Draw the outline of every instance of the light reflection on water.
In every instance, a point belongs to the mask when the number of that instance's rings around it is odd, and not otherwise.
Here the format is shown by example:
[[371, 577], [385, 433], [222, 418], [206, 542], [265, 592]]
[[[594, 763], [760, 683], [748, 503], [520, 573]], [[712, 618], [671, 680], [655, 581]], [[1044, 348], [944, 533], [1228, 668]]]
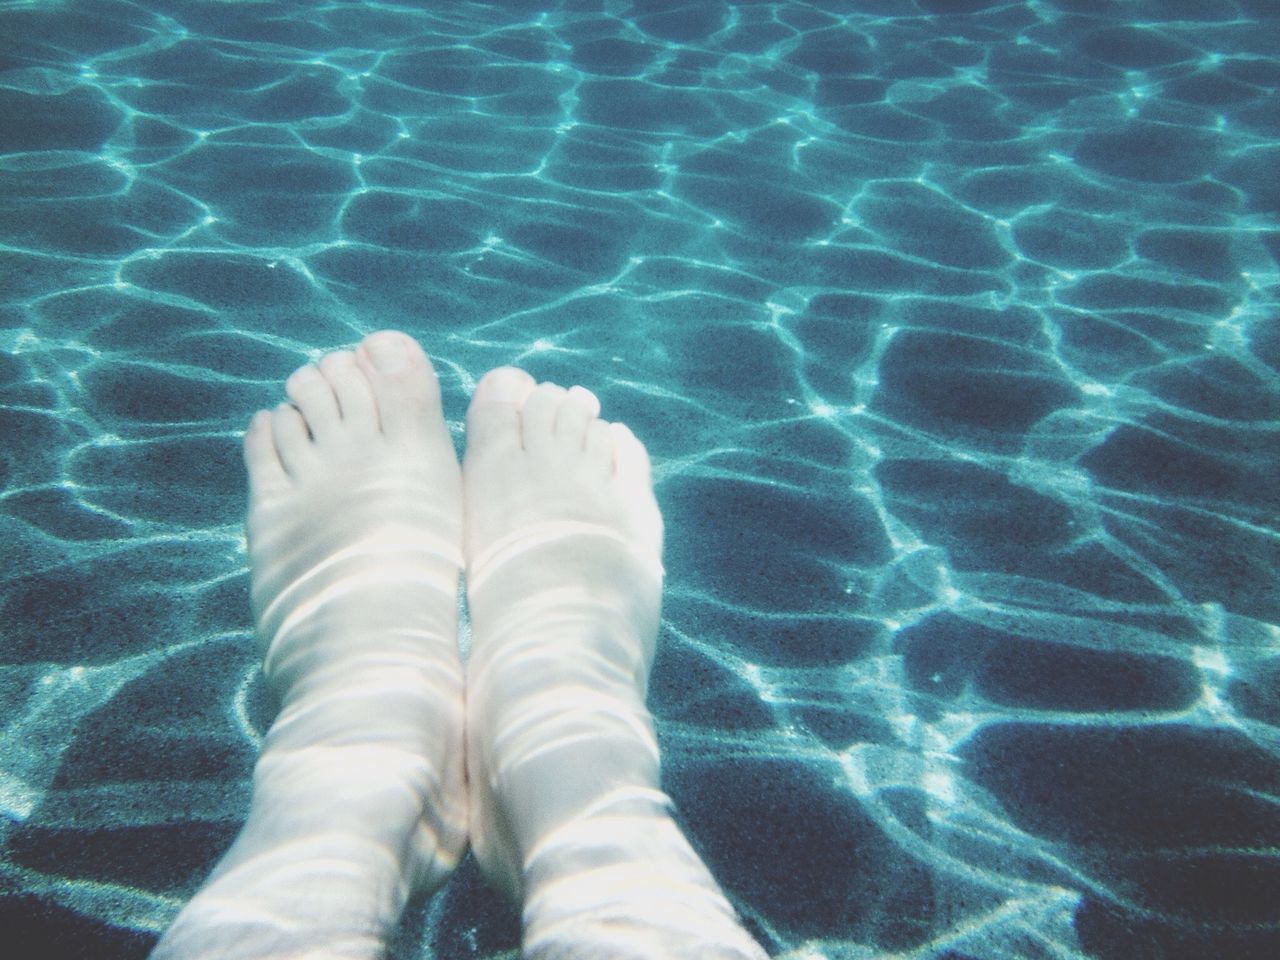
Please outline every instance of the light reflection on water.
[[[669, 5], [648, 0], [623, 9], [460, 4], [428, 9], [387, 4], [0, 5], [3, 211], [0, 245], [0, 477], [7, 562], [0, 600], [4, 922], [44, 943], [87, 943], [95, 952], [140, 956], [236, 832], [270, 703], [256, 679], [243, 548], [238, 431], [298, 363], [383, 325], [420, 336], [443, 373], [452, 418], [484, 369], [520, 361], [540, 378], [587, 384], [654, 452], [668, 531], [668, 588], [651, 692], [668, 789], [696, 842], [772, 952], [803, 955], [1271, 957], [1275, 952], [1277, 648], [1276, 399], [1276, 12], [1252, 0], [1216, 4], [916, 3], [858, 11], [801, 3]], [[411, 917], [397, 955], [493, 956], [514, 948], [514, 922], [467, 866], [440, 900]]]

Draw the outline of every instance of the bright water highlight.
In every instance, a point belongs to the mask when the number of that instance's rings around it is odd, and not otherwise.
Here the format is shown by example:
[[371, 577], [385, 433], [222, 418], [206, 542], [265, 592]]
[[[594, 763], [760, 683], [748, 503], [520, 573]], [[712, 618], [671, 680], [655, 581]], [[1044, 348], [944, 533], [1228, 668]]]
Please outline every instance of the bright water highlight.
[[[668, 789], [708, 862], [771, 953], [808, 958], [1270, 958], [1280, 952], [1280, 533], [1280, 333], [1276, 329], [1280, 250], [1280, 13], [1263, 0], [1135, 2], [453, 3], [8, 2], [0, 3], [0, 518], [7, 557], [0, 579], [0, 926], [44, 956], [142, 957], [236, 832], [269, 703], [249, 629], [239, 432], [299, 363], [389, 325], [418, 336], [440, 369], [455, 430], [477, 376], [505, 362], [593, 390], [654, 454], [668, 533], [665, 620], [652, 686]], [[496, 957], [517, 946], [516, 916], [465, 867], [441, 896], [409, 916], [395, 956]]]

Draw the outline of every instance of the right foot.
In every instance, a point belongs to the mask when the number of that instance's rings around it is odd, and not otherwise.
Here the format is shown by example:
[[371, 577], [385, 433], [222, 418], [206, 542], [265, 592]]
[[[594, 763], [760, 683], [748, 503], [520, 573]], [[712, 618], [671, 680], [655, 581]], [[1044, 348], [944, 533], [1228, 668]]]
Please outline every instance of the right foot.
[[421, 348], [403, 333], [382, 332], [295, 373], [286, 386], [292, 403], [256, 415], [244, 444], [250, 481], [248, 533], [253, 595], [266, 676], [282, 701], [256, 767], [248, 820], [237, 841], [161, 942], [154, 957], [179, 960], [285, 958], [365, 960], [381, 955], [410, 891], [435, 888], [460, 857], [465, 842], [466, 800], [462, 758], [463, 678], [456, 647], [457, 580], [461, 558], [461, 485], [459, 469], [440, 407], [439, 385]]
[[467, 726], [472, 848], [488, 879], [524, 902], [525, 956], [556, 955], [570, 948], [610, 957], [764, 957], [763, 953], [737, 923], [733, 910], [670, 816], [668, 799], [660, 792], [658, 747], [644, 697], [659, 625], [662, 523], [652, 491], [647, 453], [626, 427], [598, 420], [599, 404], [589, 390], [540, 385], [519, 370], [504, 368], [488, 374], [478, 386], [468, 414], [468, 443], [464, 466], [467, 575], [473, 639], [468, 671]]

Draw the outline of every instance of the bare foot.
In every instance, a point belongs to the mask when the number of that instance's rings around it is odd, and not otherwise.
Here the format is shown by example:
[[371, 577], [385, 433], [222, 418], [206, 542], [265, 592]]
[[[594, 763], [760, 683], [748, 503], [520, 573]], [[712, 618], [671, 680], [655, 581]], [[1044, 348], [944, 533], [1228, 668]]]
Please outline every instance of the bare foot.
[[461, 481], [456, 458], [441, 411], [439, 385], [422, 349], [403, 333], [383, 332], [294, 373], [287, 383], [289, 403], [253, 418], [244, 442], [250, 482], [248, 529], [253, 599], [266, 675], [283, 704], [255, 769], [250, 816], [234, 846], [158, 946], [156, 957], [379, 957], [411, 890], [437, 886], [461, 856], [466, 834], [465, 783], [462, 765], [463, 683], [456, 645], [456, 590], [461, 554]]
[[588, 390], [536, 384], [527, 374], [506, 367], [483, 378], [468, 412], [468, 443], [464, 466], [468, 595], [472, 624], [472, 650], [468, 666], [467, 731], [473, 850], [486, 877], [524, 902], [524, 956], [677, 957], [764, 957], [763, 953], [739, 925], [731, 907], [670, 816], [668, 797], [660, 792], [658, 748], [644, 696], [659, 624], [662, 523], [652, 491], [647, 453], [627, 428], [598, 420], [599, 403]]

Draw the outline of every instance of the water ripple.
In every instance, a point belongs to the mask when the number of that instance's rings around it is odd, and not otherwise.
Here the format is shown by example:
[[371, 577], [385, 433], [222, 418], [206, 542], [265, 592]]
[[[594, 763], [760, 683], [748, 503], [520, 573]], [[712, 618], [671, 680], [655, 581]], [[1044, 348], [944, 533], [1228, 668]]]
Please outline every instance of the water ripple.
[[[1278, 296], [1280, 19], [1267, 3], [885, 2], [380, 3], [65, 2], [0, 1], [0, 520], [9, 561], [0, 577], [1, 923], [52, 955], [141, 956], [228, 843], [244, 813], [254, 749], [273, 708], [256, 674], [239, 525], [243, 503], [238, 431], [296, 365], [384, 325], [409, 329], [438, 361], [454, 431], [478, 375], [502, 362], [591, 388], [652, 447], [669, 534], [669, 592], [653, 690], [670, 789], [695, 840], [770, 951], [791, 957], [1272, 957], [1280, 947], [1280, 609]], [[396, 956], [493, 957], [517, 946], [517, 921], [466, 866], [443, 896], [408, 919]]]

